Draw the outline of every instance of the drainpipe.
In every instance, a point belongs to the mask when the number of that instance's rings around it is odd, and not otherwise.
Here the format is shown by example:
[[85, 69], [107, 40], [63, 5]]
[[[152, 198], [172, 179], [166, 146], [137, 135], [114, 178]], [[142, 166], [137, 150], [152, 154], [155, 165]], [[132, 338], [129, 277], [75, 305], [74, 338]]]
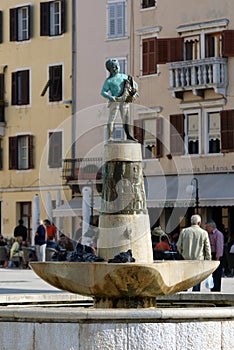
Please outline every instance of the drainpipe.
[[[76, 0], [72, 0], [72, 122], [71, 129], [72, 127], [71, 134], [72, 145], [71, 150], [71, 154], [73, 161], [75, 158], [75, 151], [76, 131], [76, 25], [75, 21], [76, 17]], [[73, 170], [74, 172], [75, 168], [75, 166]]]

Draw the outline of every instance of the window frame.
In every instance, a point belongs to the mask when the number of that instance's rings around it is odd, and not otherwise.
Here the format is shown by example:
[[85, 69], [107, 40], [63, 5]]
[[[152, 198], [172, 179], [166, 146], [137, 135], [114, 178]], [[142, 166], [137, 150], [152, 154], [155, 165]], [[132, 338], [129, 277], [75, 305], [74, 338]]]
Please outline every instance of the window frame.
[[[64, 75], [63, 77], [64, 71], [64, 67], [62, 63], [58, 63], [56, 64], [52, 64], [48, 66], [48, 82], [49, 92], [48, 97], [49, 103], [57, 103], [63, 101], [64, 85], [63, 87], [64, 79]], [[53, 94], [53, 93], [56, 89], [57, 93]], [[59, 73], [59, 75], [56, 74]]]
[[[66, 11], [65, 4], [65, 0], [55, 0], [51, 1], [45, 2], [40, 2], [40, 36], [44, 36], [53, 37], [60, 36], [64, 34], [66, 30], [65, 29], [65, 17]], [[54, 20], [53, 14], [55, 3], [59, 3], [59, 32], [57, 33], [55, 29], [53, 20]]]
[[29, 68], [22, 68], [12, 72], [11, 87], [11, 104], [17, 106], [27, 106], [31, 104], [31, 91], [30, 87], [31, 77], [31, 69]]
[[[205, 123], [204, 132], [204, 150], [205, 154], [212, 155], [220, 154], [221, 152], [221, 116], [220, 111], [221, 113], [222, 108], [206, 108], [208, 109], [204, 109], [204, 119]], [[220, 148], [219, 152], [214, 153], [210, 152], [209, 151], [209, 114], [211, 114], [212, 113], [219, 113], [220, 117]]]
[[[157, 6], [157, 0], [141, 0], [141, 8], [142, 10], [156, 8]], [[154, 2], [154, 4], [151, 4], [149, 3]]]
[[[57, 129], [53, 130], [48, 130], [48, 152], [47, 163], [48, 169], [53, 170], [61, 169], [62, 168], [63, 160], [63, 153], [64, 147], [63, 143], [64, 141], [63, 130]], [[54, 134], [59, 134], [61, 135], [61, 139], [58, 141], [61, 142], [61, 146], [60, 143], [55, 144], [57, 140], [54, 137], [54, 144], [52, 144], [53, 139], [53, 135], [56, 135]], [[60, 149], [58, 153], [56, 150], [59, 147], [56, 145], [59, 145]], [[60, 154], [61, 156], [61, 157], [60, 161], [58, 160]]]
[[[156, 116], [151, 115], [146, 116], [146, 115], [140, 119], [134, 120], [134, 136], [142, 146], [142, 155], [143, 159], [147, 160], [152, 159], [157, 159], [162, 157], [163, 155], [163, 145], [161, 137], [162, 137], [163, 133], [162, 128], [163, 130], [163, 118]], [[146, 121], [155, 121], [155, 128], [154, 133], [152, 133], [154, 140], [155, 147], [155, 151], [154, 154], [152, 151], [147, 152], [146, 147], [147, 149], [147, 144], [145, 138], [145, 125]], [[151, 156], [147, 156], [147, 154], [150, 155], [150, 153], [149, 152], [153, 153]]]
[[[20, 6], [15, 8], [11, 8], [9, 9], [10, 13], [10, 41], [23, 42], [30, 40], [32, 35], [31, 34], [31, 5], [27, 5], [23, 6]], [[26, 19], [21, 16], [23, 10], [26, 10], [27, 14], [26, 15], [27, 28], [25, 31], [26, 35], [24, 37], [23, 32], [23, 23], [24, 19]]]
[[[185, 117], [184, 120], [184, 127], [185, 133], [184, 137], [185, 149], [185, 155], [196, 156], [200, 155], [202, 152], [202, 120], [201, 109], [192, 109], [188, 111], [184, 110], [183, 112]], [[188, 133], [188, 117], [189, 115], [193, 115], [196, 114], [198, 115], [198, 153], [189, 153]]]
[[[107, 38], [110, 40], [126, 38], [127, 28], [127, 12], [126, 1], [125, 1], [115, 0], [117, 1], [112, 1], [107, 3]], [[119, 18], [122, 22], [121, 29], [121, 33], [118, 33], [118, 22]], [[122, 16], [118, 16], [118, 6], [119, 6], [121, 5]], [[114, 23], [113, 28], [114, 26], [114, 33], [111, 33], [111, 28], [112, 26], [111, 21], [115, 22]], [[112, 17], [110, 12], [111, 12], [112, 7], [114, 12], [114, 16]]]
[[[21, 170], [19, 171], [33, 169], [34, 167], [33, 161], [34, 155], [33, 157], [34, 146], [33, 144], [34, 138], [32, 134], [20, 134], [15, 136], [9, 137], [9, 170]], [[21, 151], [19, 143], [22, 138], [25, 138], [27, 142], [27, 166], [23, 167], [20, 159]]]

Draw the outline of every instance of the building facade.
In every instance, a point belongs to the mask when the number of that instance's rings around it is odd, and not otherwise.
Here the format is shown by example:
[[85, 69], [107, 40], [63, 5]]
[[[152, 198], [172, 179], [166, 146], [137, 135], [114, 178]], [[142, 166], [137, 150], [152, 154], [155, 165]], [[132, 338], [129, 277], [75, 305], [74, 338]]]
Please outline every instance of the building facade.
[[[230, 235], [234, 229], [233, 213], [234, 209], [234, 192], [232, 188], [234, 165], [233, 161], [234, 143], [234, 89], [232, 76], [234, 61], [234, 34], [233, 14], [234, 6], [231, 0], [219, 1], [204, 0], [199, 6], [185, 0], [173, 1], [149, 0], [102, 1], [92, 5], [92, 15], [88, 6], [82, 2], [76, 2], [76, 75], [74, 107], [75, 112], [73, 132], [73, 159], [65, 159], [63, 170], [64, 183], [72, 188], [74, 200], [57, 212], [57, 215], [70, 215], [72, 207], [74, 217], [82, 214], [82, 187], [91, 186], [93, 190], [93, 203], [100, 197], [102, 156], [108, 110], [100, 95], [100, 91], [106, 75], [104, 63], [107, 58], [115, 57], [120, 60], [123, 72], [133, 75], [139, 86], [139, 97], [131, 109], [132, 126], [136, 137], [142, 145], [143, 162], [148, 208], [152, 227], [159, 225], [168, 233], [177, 232], [189, 223], [190, 216], [195, 212], [199, 212], [204, 220], [213, 218], [221, 229]], [[115, 136], [118, 140], [125, 138], [120, 123], [117, 127]], [[89, 29], [85, 22], [89, 15]]]
[[40, 202], [40, 217], [53, 219], [51, 213], [56, 201], [66, 200], [69, 195], [70, 189], [63, 186], [61, 179], [62, 159], [70, 155], [71, 123], [72, 75], [72, 2], [63, 0], [51, 1], [38, 1], [34, 0], [27, 2], [2, 0], [0, 6], [0, 141], [1, 148], [0, 161], [0, 197], [1, 233], [5, 236], [12, 236], [14, 228], [21, 218], [28, 229], [28, 239], [32, 240], [35, 211], [34, 204], [35, 195], [38, 194]]

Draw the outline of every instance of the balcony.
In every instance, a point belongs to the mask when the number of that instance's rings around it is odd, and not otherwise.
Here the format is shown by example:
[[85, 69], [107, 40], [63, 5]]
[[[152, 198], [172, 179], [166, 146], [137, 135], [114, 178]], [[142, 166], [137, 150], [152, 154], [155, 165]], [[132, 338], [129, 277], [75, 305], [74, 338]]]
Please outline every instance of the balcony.
[[76, 159], [65, 159], [63, 162], [62, 178], [65, 180], [65, 184], [70, 186], [76, 192], [80, 192], [79, 185], [83, 185], [95, 181], [95, 183], [100, 184], [102, 183], [102, 174], [103, 158], [78, 158]]
[[227, 82], [227, 58], [215, 57], [217, 58], [209, 58], [198, 60], [194, 60], [175, 62], [168, 64], [170, 75], [170, 89], [174, 97], [183, 99], [183, 93], [187, 91], [192, 91], [194, 95], [203, 96], [205, 89], [214, 89], [215, 92], [224, 96], [226, 96]]

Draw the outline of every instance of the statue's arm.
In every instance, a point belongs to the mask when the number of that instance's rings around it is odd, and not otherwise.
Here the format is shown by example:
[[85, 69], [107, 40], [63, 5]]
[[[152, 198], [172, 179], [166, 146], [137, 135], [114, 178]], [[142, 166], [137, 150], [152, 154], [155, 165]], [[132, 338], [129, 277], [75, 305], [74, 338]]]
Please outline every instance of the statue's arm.
[[109, 99], [108, 100], [113, 102], [114, 100], [115, 102], [115, 97], [110, 94], [109, 91], [110, 91], [108, 81], [106, 80], [101, 91], [101, 95], [105, 98]]

